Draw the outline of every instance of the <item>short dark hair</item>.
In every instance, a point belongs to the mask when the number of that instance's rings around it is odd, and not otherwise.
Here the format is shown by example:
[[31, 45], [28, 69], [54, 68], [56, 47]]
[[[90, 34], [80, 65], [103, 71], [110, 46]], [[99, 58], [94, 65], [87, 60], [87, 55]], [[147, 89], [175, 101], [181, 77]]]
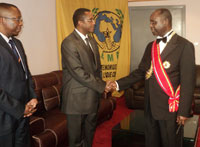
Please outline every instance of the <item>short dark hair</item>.
[[80, 8], [76, 10], [75, 11], [73, 15], [73, 22], [75, 29], [77, 27], [78, 21], [83, 20], [84, 20], [85, 11], [86, 12], [90, 12], [90, 10], [85, 8]]
[[159, 13], [161, 15], [165, 18], [169, 20], [169, 23], [172, 28], [172, 17], [171, 13], [168, 9], [164, 8], [160, 8], [162, 9], [157, 9], [157, 10]]

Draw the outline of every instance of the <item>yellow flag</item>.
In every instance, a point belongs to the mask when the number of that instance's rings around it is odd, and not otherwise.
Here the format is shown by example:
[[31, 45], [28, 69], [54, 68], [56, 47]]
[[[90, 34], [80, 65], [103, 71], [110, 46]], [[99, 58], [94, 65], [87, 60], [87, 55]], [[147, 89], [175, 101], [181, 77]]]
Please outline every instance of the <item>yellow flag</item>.
[[[57, 28], [58, 44], [60, 59], [60, 68], [61, 66], [61, 61], [60, 48], [62, 40], [74, 30], [72, 19], [73, 14], [76, 9], [81, 8], [87, 8], [91, 10], [94, 16], [96, 24], [95, 29], [93, 34], [91, 34], [97, 42], [99, 49], [100, 56], [102, 68], [102, 77], [104, 81], [111, 80], [116, 80], [129, 74], [130, 70], [130, 30], [128, 8], [128, 1], [124, 0], [56, 0], [57, 22]], [[113, 96], [120, 96], [122, 93], [115, 92]]]

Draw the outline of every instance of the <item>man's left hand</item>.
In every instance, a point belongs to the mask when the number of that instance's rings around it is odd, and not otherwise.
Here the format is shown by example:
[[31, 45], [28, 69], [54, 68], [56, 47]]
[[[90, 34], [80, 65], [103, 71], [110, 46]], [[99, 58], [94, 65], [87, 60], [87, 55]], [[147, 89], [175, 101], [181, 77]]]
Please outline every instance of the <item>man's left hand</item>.
[[27, 104], [27, 105], [31, 105], [34, 109], [38, 103], [38, 100], [36, 98], [32, 98]]
[[36, 107], [38, 103], [38, 100], [35, 98], [31, 99], [26, 105], [25, 108], [24, 117], [29, 117], [30, 116], [37, 110]]
[[177, 121], [176, 122], [180, 125], [184, 125], [185, 123], [185, 121], [189, 118], [182, 116], [177, 116]]

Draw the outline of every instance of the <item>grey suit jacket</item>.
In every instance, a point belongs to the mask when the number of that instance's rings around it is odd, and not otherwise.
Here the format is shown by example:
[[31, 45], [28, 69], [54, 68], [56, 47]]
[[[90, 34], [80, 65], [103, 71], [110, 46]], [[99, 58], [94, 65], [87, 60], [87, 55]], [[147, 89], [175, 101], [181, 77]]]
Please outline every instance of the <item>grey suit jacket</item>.
[[[180, 103], [178, 112], [178, 115], [189, 117], [191, 112], [191, 105], [193, 97], [193, 93], [195, 84], [195, 60], [194, 47], [192, 43], [185, 39], [175, 34], [172, 38], [168, 43], [161, 55], [162, 62], [167, 61], [170, 63], [170, 67], [167, 69], [165, 69], [172, 84], [175, 92], [179, 84], [181, 85], [180, 98]], [[169, 98], [161, 88], [158, 83], [155, 76], [154, 77], [154, 73], [149, 80], [145, 80], [145, 106], [146, 110], [151, 109], [152, 114], [155, 119], [160, 120], [166, 120], [177, 115], [177, 113], [173, 113], [169, 112], [168, 103]], [[128, 76], [119, 80], [118, 82], [120, 89], [125, 89], [135, 82], [144, 79], [145, 75], [147, 71], [150, 67], [151, 61], [151, 54], [152, 42], [147, 45], [147, 46], [143, 57], [138, 69], [134, 71]]]
[[89, 38], [94, 54], [95, 62], [92, 59], [91, 55], [88, 50], [89, 50], [85, 43], [75, 30], [70, 35], [63, 40], [61, 47], [62, 59], [63, 75], [62, 98], [62, 105], [61, 107], [63, 112], [69, 114], [87, 114], [97, 112], [98, 107], [99, 103], [100, 94], [104, 92], [105, 86], [105, 82], [101, 78], [100, 62], [100, 58], [97, 45], [94, 39], [90, 37]]

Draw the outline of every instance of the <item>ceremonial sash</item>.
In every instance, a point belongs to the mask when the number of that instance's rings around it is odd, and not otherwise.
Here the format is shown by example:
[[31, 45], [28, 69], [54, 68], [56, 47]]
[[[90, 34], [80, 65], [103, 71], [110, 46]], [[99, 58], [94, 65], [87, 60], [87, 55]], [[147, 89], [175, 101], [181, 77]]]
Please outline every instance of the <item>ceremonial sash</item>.
[[176, 90], [175, 94], [174, 91], [174, 90], [169, 78], [163, 66], [163, 64], [160, 55], [160, 50], [159, 45], [158, 43], [157, 45], [155, 40], [152, 46], [152, 54], [151, 52], [152, 58], [152, 63], [154, 74], [160, 86], [163, 90], [169, 97], [168, 103], [169, 105], [169, 112], [173, 112], [177, 111], [179, 106], [180, 90], [180, 84]]

